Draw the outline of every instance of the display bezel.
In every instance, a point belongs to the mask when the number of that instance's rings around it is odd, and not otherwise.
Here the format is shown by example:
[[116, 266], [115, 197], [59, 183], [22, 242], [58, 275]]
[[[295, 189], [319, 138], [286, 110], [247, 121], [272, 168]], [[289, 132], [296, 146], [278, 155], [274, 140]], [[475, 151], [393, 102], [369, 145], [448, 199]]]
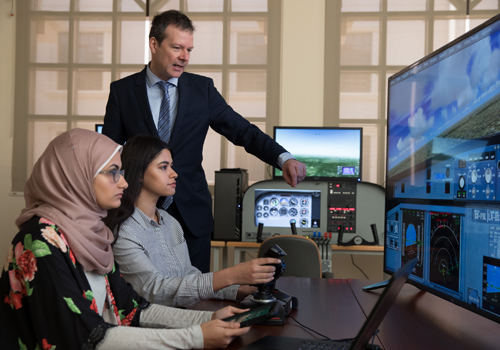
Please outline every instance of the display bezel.
[[[391, 98], [391, 88], [392, 84], [395, 80], [404, 78], [406, 74], [410, 76], [415, 72], [418, 72], [424, 63], [429, 62], [436, 57], [464, 42], [493, 24], [500, 22], [500, 14], [495, 16], [473, 29], [440, 48], [427, 55], [388, 78], [387, 126], [387, 135], [386, 139], [388, 143], [391, 136], [391, 118], [390, 114]], [[398, 205], [394, 207], [394, 202], [389, 201], [394, 195], [396, 180], [400, 179], [411, 174], [415, 174], [426, 168], [426, 164], [420, 163], [415, 166], [393, 176], [390, 176], [390, 166], [389, 161], [386, 161], [386, 181], [385, 226], [386, 230], [391, 223], [388, 221], [388, 213], [396, 208], [404, 207], [405, 200], [401, 199]], [[414, 279], [411, 275], [407, 282], [424, 291], [426, 291], [494, 321], [500, 324], [500, 316], [483, 310], [479, 305], [476, 307], [466, 302], [441, 291], [434, 286], [429, 286]], [[384, 250], [384, 272], [391, 276], [396, 270], [388, 268], [388, 253], [387, 246]], [[436, 205], [444, 205], [449, 202], [429, 199], [426, 205], [424, 200], [420, 201], [420, 204], [429, 206]], [[386, 160], [390, 159], [389, 143], [386, 148]], [[457, 204], [453, 204], [458, 208], [467, 206], [464, 204]], [[483, 207], [487, 208], [487, 204], [482, 203], [477, 207]], [[433, 159], [430, 158], [425, 161], [431, 163]], [[388, 240], [390, 237], [386, 234], [384, 239]], [[406, 203], [411, 203], [407, 200]], [[389, 243], [387, 241], [383, 244]]]
[[[356, 177], [350, 176], [332, 176], [314, 175], [309, 171], [304, 181], [317, 181], [322, 180], [327, 181], [331, 180], [335, 181], [352, 182], [360, 182], [362, 177], [363, 151], [363, 127], [297, 127], [279, 126], [275, 126], [273, 130], [273, 138], [279, 143], [276, 133], [280, 130], [297, 130], [310, 131], [314, 130], [323, 131], [331, 131], [333, 132], [338, 131], [339, 133], [343, 131], [359, 131], [359, 173]], [[298, 160], [301, 161], [301, 157], [291, 147], [287, 147], [287, 145], [281, 145], [285, 148]], [[273, 179], [278, 179], [282, 180], [283, 176], [277, 173], [280, 169], [276, 167], [273, 167], [272, 172]], [[307, 168], [309, 164], [305, 163]]]

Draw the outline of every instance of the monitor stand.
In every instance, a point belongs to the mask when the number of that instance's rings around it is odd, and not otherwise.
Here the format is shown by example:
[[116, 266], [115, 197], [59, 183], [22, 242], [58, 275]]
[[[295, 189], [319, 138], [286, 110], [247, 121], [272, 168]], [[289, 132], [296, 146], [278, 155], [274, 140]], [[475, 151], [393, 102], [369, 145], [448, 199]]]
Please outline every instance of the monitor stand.
[[[364, 291], [373, 290], [385, 287], [388, 284], [389, 280], [386, 280], [381, 282], [366, 286], [362, 288]], [[376, 228], [376, 224], [372, 224], [371, 226], [373, 237], [374, 235], [374, 243], [375, 241], [378, 246], [379, 241], [378, 237], [378, 233]]]
[[385, 287], [388, 284], [389, 280], [384, 280], [384, 281], [370, 285], [366, 286], [362, 288], [364, 291], [373, 290]]

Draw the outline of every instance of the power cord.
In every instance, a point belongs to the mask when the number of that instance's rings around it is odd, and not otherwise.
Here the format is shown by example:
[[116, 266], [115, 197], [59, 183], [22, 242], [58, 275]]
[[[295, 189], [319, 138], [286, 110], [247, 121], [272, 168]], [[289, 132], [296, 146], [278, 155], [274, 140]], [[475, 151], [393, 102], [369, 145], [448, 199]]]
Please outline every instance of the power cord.
[[[355, 338], [354, 338], [332, 339], [308, 327], [304, 325], [297, 320], [291, 315], [287, 315], [284, 317], [288, 318], [291, 318], [298, 324], [302, 327], [317, 334], [318, 335], [325, 338], [326, 340], [338, 342], [351, 343], [355, 341]], [[367, 344], [365, 348], [365, 350], [382, 350], [382, 348], [378, 345], [374, 344], [374, 340], [379, 331], [378, 328], [372, 338], [371, 344]]]
[[369, 278], [361, 268], [355, 264], [352, 253], [351, 255], [351, 260], [353, 265], [361, 271], [366, 278], [366, 279], [370, 279]]
[[318, 335], [325, 338], [327, 340], [331, 341], [346, 342], [350, 342], [354, 341], [354, 338], [336, 339], [335, 340], [328, 337], [306, 326], [301, 323], [297, 320], [291, 315], [288, 315], [285, 317], [290, 318], [291, 318], [298, 324], [302, 327], [317, 334]]
[[371, 344], [366, 344], [368, 345], [364, 348], [367, 350], [381, 350], [381, 347], [375, 344], [374, 343], [375, 338], [379, 331], [378, 329], [377, 329], [374, 334], [372, 338]]

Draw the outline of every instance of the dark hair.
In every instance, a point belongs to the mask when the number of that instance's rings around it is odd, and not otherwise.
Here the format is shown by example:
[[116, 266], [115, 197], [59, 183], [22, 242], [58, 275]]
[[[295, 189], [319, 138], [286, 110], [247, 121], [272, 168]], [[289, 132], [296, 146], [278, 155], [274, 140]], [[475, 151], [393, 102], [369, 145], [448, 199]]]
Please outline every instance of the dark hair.
[[166, 36], [165, 32], [168, 26], [171, 25], [178, 28], [182, 30], [187, 30], [193, 33], [195, 29], [190, 19], [186, 15], [179, 11], [175, 10], [171, 10], [160, 13], [153, 18], [152, 24], [149, 35], [150, 40], [153, 36], [157, 41], [160, 46]]
[[124, 147], [121, 155], [122, 167], [125, 171], [125, 179], [128, 183], [128, 187], [124, 192], [120, 207], [115, 209], [109, 210], [107, 217], [102, 221], [115, 233], [115, 242], [118, 237], [118, 233], [123, 223], [134, 213], [135, 207], [135, 203], [140, 194], [143, 187], [143, 182], [145, 171], [153, 160], [165, 149], [170, 150], [168, 144], [156, 137], [145, 135], [136, 135], [127, 141]]

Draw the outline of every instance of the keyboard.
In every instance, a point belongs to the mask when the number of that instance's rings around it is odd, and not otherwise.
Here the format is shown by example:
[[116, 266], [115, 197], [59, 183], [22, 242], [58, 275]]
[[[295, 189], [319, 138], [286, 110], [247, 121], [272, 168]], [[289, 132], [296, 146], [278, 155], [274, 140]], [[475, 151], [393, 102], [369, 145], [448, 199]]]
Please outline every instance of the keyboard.
[[320, 342], [312, 341], [303, 341], [301, 345], [296, 349], [299, 350], [348, 350], [350, 346], [350, 344], [340, 344], [335, 342], [335, 343], [330, 344], [323, 342], [325, 341]]

